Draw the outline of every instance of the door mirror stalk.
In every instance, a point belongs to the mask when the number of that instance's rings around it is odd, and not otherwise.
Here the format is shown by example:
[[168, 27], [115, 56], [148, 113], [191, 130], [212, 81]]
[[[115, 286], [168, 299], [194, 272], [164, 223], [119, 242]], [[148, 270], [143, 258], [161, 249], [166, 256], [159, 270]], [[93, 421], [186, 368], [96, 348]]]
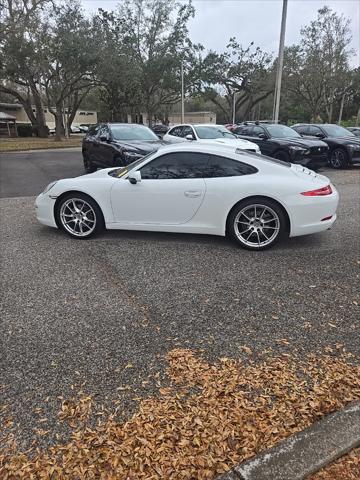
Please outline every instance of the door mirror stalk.
[[128, 177], [129, 182], [133, 185], [137, 184], [137, 183], [141, 182], [141, 172], [139, 171], [134, 171], [136, 172], [131, 172]]

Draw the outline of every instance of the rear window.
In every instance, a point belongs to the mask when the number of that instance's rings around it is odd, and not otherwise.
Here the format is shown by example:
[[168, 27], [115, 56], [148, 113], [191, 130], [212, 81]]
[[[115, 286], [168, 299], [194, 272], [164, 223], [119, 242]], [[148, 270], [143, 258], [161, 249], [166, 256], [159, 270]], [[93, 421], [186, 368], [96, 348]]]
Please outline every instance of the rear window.
[[[251, 156], [256, 156], [257, 159], [265, 162], [277, 164], [286, 167], [290, 168], [291, 164], [282, 160], [270, 157], [260, 154], [251, 152]], [[241, 155], [245, 154], [249, 153], [245, 151], [240, 149], [236, 149], [236, 153]]]

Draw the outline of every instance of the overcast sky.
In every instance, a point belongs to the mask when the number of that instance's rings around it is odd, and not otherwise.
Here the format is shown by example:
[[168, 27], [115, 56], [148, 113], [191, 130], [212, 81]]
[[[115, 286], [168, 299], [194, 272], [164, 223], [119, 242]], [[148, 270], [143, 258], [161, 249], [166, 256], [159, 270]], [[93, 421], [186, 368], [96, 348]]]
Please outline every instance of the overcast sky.
[[[266, 51], [276, 53], [278, 48], [282, 5], [282, 0], [192, 0], [196, 10], [196, 15], [189, 25], [191, 40], [196, 43], [202, 43], [206, 48], [220, 51], [224, 50], [230, 37], [235, 36], [245, 46], [252, 41]], [[338, 13], [342, 13], [352, 21], [351, 25], [353, 38], [351, 47], [356, 51], [356, 55], [351, 62], [353, 66], [358, 66], [360, 62], [360, 0], [289, 0], [286, 35], [286, 46], [299, 41], [301, 27], [307, 24], [317, 16], [317, 10], [326, 4]], [[100, 7], [106, 10], [113, 10], [119, 2], [118, 0], [81, 0], [86, 12], [94, 12]]]

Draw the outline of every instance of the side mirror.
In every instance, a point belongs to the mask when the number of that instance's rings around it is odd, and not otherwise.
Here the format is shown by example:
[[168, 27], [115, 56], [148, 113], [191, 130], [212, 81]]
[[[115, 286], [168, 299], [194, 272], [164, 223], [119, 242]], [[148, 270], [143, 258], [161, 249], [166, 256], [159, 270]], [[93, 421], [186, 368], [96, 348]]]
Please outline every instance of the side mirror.
[[322, 133], [316, 133], [315, 136], [320, 139], [326, 138], [324, 137], [326, 136]]
[[185, 136], [186, 140], [191, 141], [195, 140], [192, 134], [189, 134]]
[[258, 136], [258, 138], [263, 139], [267, 139], [267, 135], [264, 133], [259, 133]]
[[109, 141], [109, 135], [107, 134], [105, 135], [101, 135], [100, 137], [100, 141], [106, 142]]
[[141, 182], [141, 172], [139, 171], [133, 171], [135, 172], [131, 172], [128, 177], [129, 182], [134, 185], [140, 182]]

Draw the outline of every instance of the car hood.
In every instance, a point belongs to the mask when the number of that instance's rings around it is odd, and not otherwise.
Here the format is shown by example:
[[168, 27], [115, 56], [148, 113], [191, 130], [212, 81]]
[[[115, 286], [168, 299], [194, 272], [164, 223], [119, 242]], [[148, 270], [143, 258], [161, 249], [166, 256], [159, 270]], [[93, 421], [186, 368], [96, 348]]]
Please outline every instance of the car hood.
[[289, 137], [291, 138], [273, 138], [277, 143], [282, 144], [288, 146], [290, 145], [297, 146], [305, 148], [320, 147], [327, 147], [326, 143], [321, 140], [316, 139], [300, 138], [293, 138]]
[[166, 142], [160, 140], [143, 141], [139, 140], [129, 141], [122, 141], [114, 140], [111, 142], [120, 148], [131, 151], [134, 151], [139, 153], [145, 155], [152, 152], [157, 150], [161, 146], [166, 144]]

